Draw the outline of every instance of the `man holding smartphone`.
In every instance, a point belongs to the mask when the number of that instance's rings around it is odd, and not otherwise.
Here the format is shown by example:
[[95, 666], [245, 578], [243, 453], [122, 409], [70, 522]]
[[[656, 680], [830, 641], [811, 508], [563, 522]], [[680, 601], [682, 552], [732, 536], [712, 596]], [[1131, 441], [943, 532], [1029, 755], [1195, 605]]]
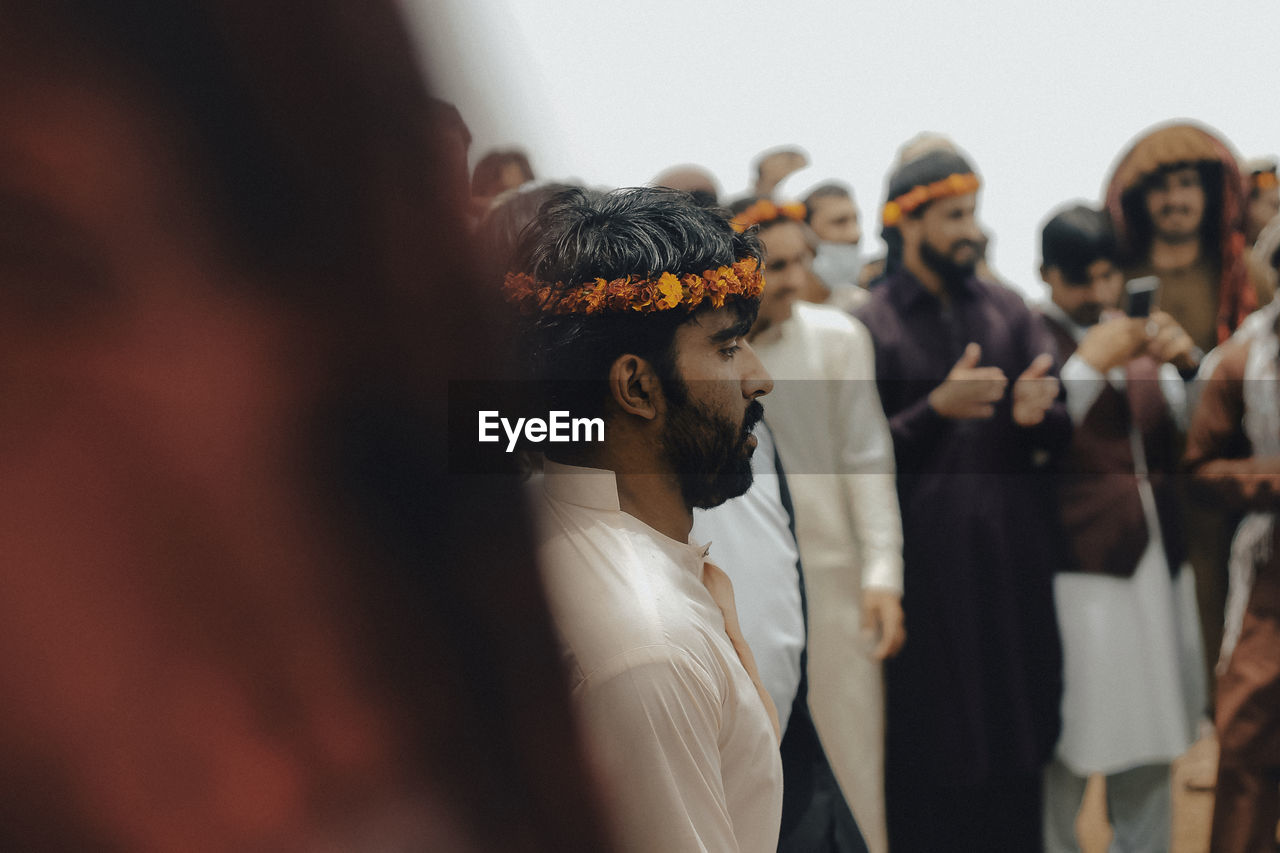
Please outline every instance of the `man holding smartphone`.
[[[1185, 390], [1173, 363], [1189, 356], [1193, 341], [1168, 313], [1149, 310], [1154, 281], [1134, 280], [1124, 287], [1115, 238], [1106, 214], [1080, 205], [1058, 212], [1043, 228], [1041, 273], [1053, 297], [1042, 312], [1058, 343], [1069, 412], [1075, 426], [1069, 450], [1060, 458], [1057, 486], [1063, 561], [1055, 580], [1055, 600], [1064, 658], [1062, 733], [1045, 776], [1045, 851], [1078, 851], [1073, 828], [1089, 774], [1104, 773], [1117, 850], [1168, 851], [1171, 821], [1170, 765], [1193, 741], [1205, 689], [1192, 577], [1183, 567], [1186, 554], [1179, 505], [1171, 475], [1176, 471], [1178, 431], [1185, 419]], [[1116, 310], [1123, 289], [1129, 292], [1130, 317]]]

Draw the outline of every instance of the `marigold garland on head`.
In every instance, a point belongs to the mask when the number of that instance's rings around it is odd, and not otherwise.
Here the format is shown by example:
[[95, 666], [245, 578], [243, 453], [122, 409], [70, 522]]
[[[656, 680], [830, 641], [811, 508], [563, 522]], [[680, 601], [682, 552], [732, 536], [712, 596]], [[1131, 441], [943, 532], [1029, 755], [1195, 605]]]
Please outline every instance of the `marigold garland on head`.
[[882, 224], [887, 227], [896, 226], [903, 216], [911, 213], [923, 205], [934, 200], [976, 192], [980, 187], [980, 180], [972, 173], [953, 174], [943, 179], [929, 184], [916, 186], [907, 192], [887, 202], [882, 211]]
[[772, 222], [783, 217], [798, 222], [804, 222], [806, 215], [806, 209], [803, 203], [797, 202], [778, 204], [769, 199], [760, 199], [749, 206], [733, 217], [731, 224], [736, 231], [743, 232], [752, 226]]
[[559, 315], [633, 311], [644, 313], [682, 308], [691, 312], [707, 301], [715, 308], [723, 307], [728, 296], [758, 298], [763, 291], [764, 278], [756, 258], [748, 257], [727, 266], [682, 275], [666, 272], [647, 277], [627, 276], [609, 281], [598, 278], [576, 285], [543, 282], [525, 272], [508, 273], [504, 281], [504, 292], [507, 301], [524, 315], [547, 314]]

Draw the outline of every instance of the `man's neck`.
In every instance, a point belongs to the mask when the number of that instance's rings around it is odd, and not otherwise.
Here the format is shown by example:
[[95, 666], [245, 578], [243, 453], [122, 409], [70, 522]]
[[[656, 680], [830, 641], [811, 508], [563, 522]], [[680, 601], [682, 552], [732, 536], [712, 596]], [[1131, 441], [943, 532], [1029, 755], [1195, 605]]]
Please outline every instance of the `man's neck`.
[[692, 524], [692, 511], [686, 504], [675, 476], [649, 473], [631, 473], [615, 472], [620, 508], [664, 535], [679, 542], [688, 542]]
[[692, 511], [685, 503], [678, 479], [674, 473], [665, 471], [666, 465], [660, 454], [652, 450], [656, 445], [652, 436], [646, 434], [616, 435], [625, 428], [612, 421], [605, 428], [615, 427], [615, 439], [594, 447], [571, 464], [614, 471], [620, 509], [674, 540], [687, 543], [692, 524]]
[[1153, 268], [1159, 271], [1175, 270], [1193, 266], [1200, 258], [1201, 251], [1200, 241], [1196, 239], [1172, 242], [1158, 238], [1153, 239], [1150, 254], [1150, 261]]
[[919, 260], [904, 260], [904, 268], [916, 278], [924, 287], [928, 291], [945, 305], [949, 300], [949, 295], [945, 280], [936, 270]]

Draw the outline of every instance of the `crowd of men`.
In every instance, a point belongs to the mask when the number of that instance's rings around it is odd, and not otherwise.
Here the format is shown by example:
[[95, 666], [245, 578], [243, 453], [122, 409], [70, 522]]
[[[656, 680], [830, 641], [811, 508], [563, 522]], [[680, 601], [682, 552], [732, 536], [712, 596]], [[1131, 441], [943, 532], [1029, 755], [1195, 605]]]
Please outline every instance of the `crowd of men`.
[[901, 851], [1079, 849], [1073, 828], [1089, 776], [1103, 774], [1115, 850], [1168, 850], [1171, 825], [1171, 763], [1194, 743], [1201, 718], [1213, 714], [1221, 750], [1212, 829], [1213, 851], [1273, 850], [1280, 811], [1280, 559], [1274, 513], [1280, 500], [1280, 400], [1275, 292], [1280, 202], [1275, 161], [1240, 162], [1217, 134], [1185, 122], [1151, 129], [1117, 161], [1101, 208], [1069, 204], [1049, 213], [1040, 238], [1045, 301], [1031, 305], [986, 269], [978, 171], [946, 137], [922, 136], [902, 147], [878, 215], [887, 255], [867, 262], [859, 250], [864, 222], [850, 189], [832, 180], [797, 203], [773, 197], [782, 179], [805, 162], [795, 150], [762, 157], [753, 194], [723, 205], [711, 176], [692, 165], [667, 170], [648, 187], [608, 191], [532, 184], [528, 160], [481, 161], [487, 209], [478, 228], [514, 323], [512, 360], [540, 392], [535, 408], [603, 419], [603, 441], [524, 444], [536, 459], [529, 489], [539, 523], [538, 552], [572, 692], [626, 850]]

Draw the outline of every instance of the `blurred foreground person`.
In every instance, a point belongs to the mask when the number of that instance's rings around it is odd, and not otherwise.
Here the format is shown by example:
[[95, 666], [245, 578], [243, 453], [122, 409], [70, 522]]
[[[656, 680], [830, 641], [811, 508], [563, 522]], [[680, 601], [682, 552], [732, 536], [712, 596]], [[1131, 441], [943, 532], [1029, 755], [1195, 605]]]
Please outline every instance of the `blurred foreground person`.
[[[238, 851], [344, 850], [589, 851], [607, 845], [572, 727], [548, 617], [529, 553], [519, 497], [507, 480], [445, 475], [445, 379], [490, 371], [484, 355], [492, 335], [468, 267], [462, 221], [466, 190], [461, 138], [427, 97], [393, 3], [0, 1], [0, 555], [0, 695], [0, 847], [7, 850]], [[498, 519], [503, 539], [483, 536]]]
[[796, 300], [812, 270], [813, 252], [806, 239], [804, 224], [763, 205], [738, 215], [738, 226], [758, 225], [768, 283], [750, 341], [777, 384], [766, 412], [795, 501], [796, 532], [811, 594], [809, 659], [810, 699], [817, 727], [834, 771], [871, 851], [886, 849], [884, 806], [884, 702], [881, 662], [899, 652], [905, 637], [902, 607], [902, 532], [894, 478], [893, 444], [876, 389], [871, 339], [864, 325], [840, 310]]
[[1062, 734], [1045, 778], [1045, 848], [1052, 853], [1080, 850], [1073, 830], [1090, 774], [1106, 776], [1107, 811], [1117, 850], [1168, 852], [1172, 821], [1171, 763], [1192, 745], [1204, 700], [1204, 674], [1192, 575], [1184, 566], [1186, 553], [1179, 497], [1175, 489], [1180, 427], [1185, 420], [1186, 392], [1174, 364], [1194, 346], [1189, 336], [1164, 311], [1134, 319], [1116, 311], [1124, 290], [1119, 251], [1106, 213], [1075, 205], [1051, 218], [1042, 231], [1042, 275], [1053, 299], [1042, 310], [1058, 344], [1068, 408], [1075, 426], [1070, 447], [1059, 464], [1058, 500], [1065, 541], [1054, 591], [1064, 657]]
[[693, 508], [711, 508], [746, 492], [752, 483], [753, 428], [772, 382], [744, 338], [756, 316], [763, 281], [756, 239], [735, 232], [719, 212], [699, 207], [684, 193], [665, 189], [627, 189], [592, 198], [577, 190], [552, 199], [523, 234], [505, 290], [519, 314], [520, 364], [526, 365], [547, 410], [600, 421], [602, 428], [545, 445], [544, 473], [531, 490], [542, 517], [538, 549], [576, 703], [605, 776], [605, 793], [620, 823], [622, 849], [629, 851], [775, 851], [783, 794], [777, 717], [740, 629], [729, 579], [690, 538]]
[[1206, 360], [1205, 370], [1212, 370], [1189, 429], [1185, 461], [1197, 485], [1211, 496], [1244, 514], [1232, 544], [1230, 572], [1233, 586], [1242, 585], [1246, 597], [1238, 625], [1229, 633], [1217, 685], [1215, 716], [1219, 753], [1211, 841], [1213, 853], [1241, 853], [1276, 849], [1276, 830], [1280, 815], [1280, 528], [1275, 521], [1280, 498], [1280, 396], [1277, 390], [1280, 347], [1277, 326], [1280, 304], [1275, 302], [1250, 317], [1241, 331]]
[[886, 776], [889, 847], [895, 853], [947, 850], [1035, 850], [1041, 845], [1040, 775], [1058, 736], [1061, 658], [1052, 600], [1050, 504], [1039, 457], [1062, 450], [1069, 441], [1071, 425], [1052, 370], [1054, 345], [1047, 330], [1016, 293], [975, 276], [982, 237], [975, 216], [979, 181], [968, 162], [951, 150], [935, 150], [901, 166], [892, 174], [882, 221], [901, 236], [901, 262], [858, 314], [875, 340], [875, 377], [894, 441], [904, 536], [904, 608], [910, 617], [910, 641], [886, 666], [887, 720]]

